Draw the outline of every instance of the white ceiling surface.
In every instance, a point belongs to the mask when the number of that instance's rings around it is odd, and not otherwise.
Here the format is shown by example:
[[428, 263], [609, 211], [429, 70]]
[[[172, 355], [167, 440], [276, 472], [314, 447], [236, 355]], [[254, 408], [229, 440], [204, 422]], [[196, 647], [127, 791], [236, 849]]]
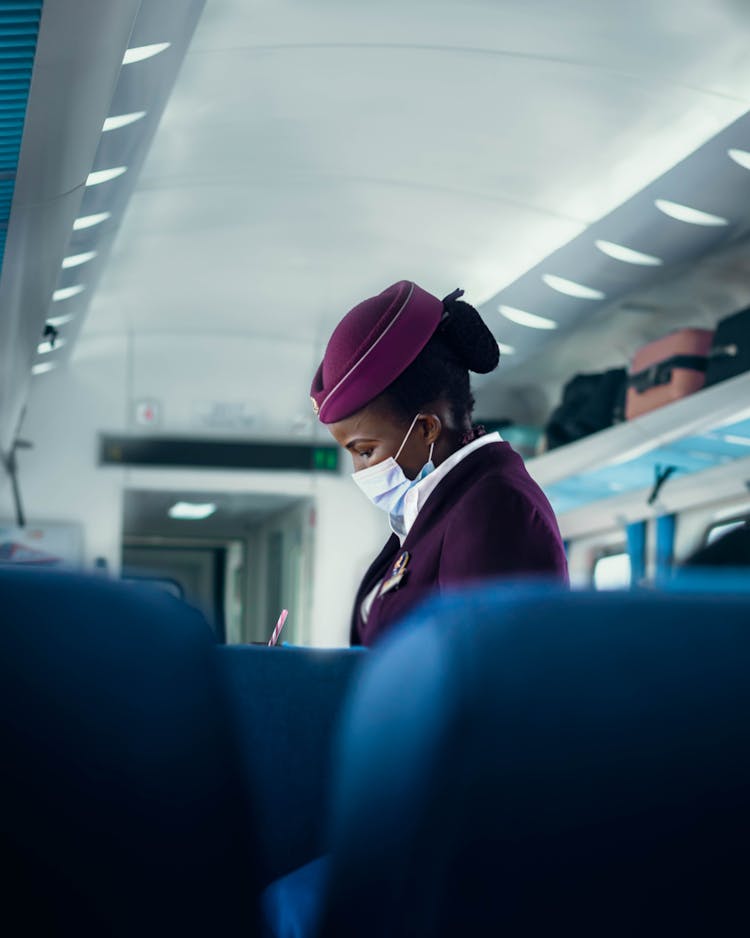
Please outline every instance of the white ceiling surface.
[[[476, 306], [682, 159], [750, 108], [750, 4], [742, 0], [632, 0], [619, 4], [597, 0], [511, 0], [450, 2], [386, 0], [368, 6], [335, 0], [208, 0], [89, 312], [84, 334], [237, 334], [310, 343], [310, 365], [338, 319], [351, 305], [400, 278], [412, 278], [438, 294], [462, 285]], [[502, 342], [502, 319], [489, 323]], [[310, 375], [298, 377], [304, 395]]]

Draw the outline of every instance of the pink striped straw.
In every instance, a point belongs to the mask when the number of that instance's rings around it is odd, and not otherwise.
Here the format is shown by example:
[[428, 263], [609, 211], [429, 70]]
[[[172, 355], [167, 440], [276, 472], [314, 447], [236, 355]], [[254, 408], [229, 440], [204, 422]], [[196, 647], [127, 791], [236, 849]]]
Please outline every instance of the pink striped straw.
[[268, 643], [268, 646], [274, 646], [276, 645], [280, 634], [286, 621], [288, 614], [288, 609], [283, 609], [280, 615], [271, 637]]

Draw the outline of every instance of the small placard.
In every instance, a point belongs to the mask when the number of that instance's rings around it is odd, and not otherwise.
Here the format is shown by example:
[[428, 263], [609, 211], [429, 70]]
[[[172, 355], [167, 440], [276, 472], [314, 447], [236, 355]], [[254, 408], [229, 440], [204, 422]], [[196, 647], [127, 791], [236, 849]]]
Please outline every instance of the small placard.
[[135, 402], [133, 411], [135, 424], [143, 427], [160, 426], [161, 422], [161, 407], [159, 402], [153, 399], [142, 399]]

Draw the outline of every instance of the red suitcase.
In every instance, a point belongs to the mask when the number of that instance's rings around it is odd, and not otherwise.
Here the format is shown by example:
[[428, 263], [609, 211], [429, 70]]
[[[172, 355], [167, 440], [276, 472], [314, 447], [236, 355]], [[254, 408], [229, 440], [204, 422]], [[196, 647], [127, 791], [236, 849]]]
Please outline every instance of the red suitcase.
[[705, 384], [707, 368], [713, 335], [713, 330], [691, 328], [678, 330], [642, 347], [633, 357], [629, 370], [625, 417], [629, 420], [689, 395], [702, 388]]

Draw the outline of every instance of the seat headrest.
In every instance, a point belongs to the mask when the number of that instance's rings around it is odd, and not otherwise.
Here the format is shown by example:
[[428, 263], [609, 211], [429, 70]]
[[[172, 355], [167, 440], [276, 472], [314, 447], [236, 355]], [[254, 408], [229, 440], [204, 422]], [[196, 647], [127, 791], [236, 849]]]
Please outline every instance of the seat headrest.
[[3, 825], [12, 862], [18, 872], [18, 888], [33, 913], [50, 916], [42, 924], [54, 930], [75, 921], [85, 921], [102, 934], [130, 934], [162, 928], [169, 932], [236, 920], [237, 903], [252, 893], [249, 833], [244, 819], [239, 776], [218, 681], [215, 648], [210, 628], [198, 613], [167, 595], [105, 580], [48, 572], [0, 569], [0, 710], [2, 725], [0, 748], [4, 765]]
[[427, 604], [371, 656], [348, 712], [339, 760], [329, 928], [355, 928], [358, 935], [534, 934], [550, 927], [579, 934], [631, 934], [651, 928], [716, 923], [715, 915], [737, 914], [745, 891], [739, 880], [750, 824], [750, 594], [569, 593], [553, 590], [505, 587], [465, 592]]

